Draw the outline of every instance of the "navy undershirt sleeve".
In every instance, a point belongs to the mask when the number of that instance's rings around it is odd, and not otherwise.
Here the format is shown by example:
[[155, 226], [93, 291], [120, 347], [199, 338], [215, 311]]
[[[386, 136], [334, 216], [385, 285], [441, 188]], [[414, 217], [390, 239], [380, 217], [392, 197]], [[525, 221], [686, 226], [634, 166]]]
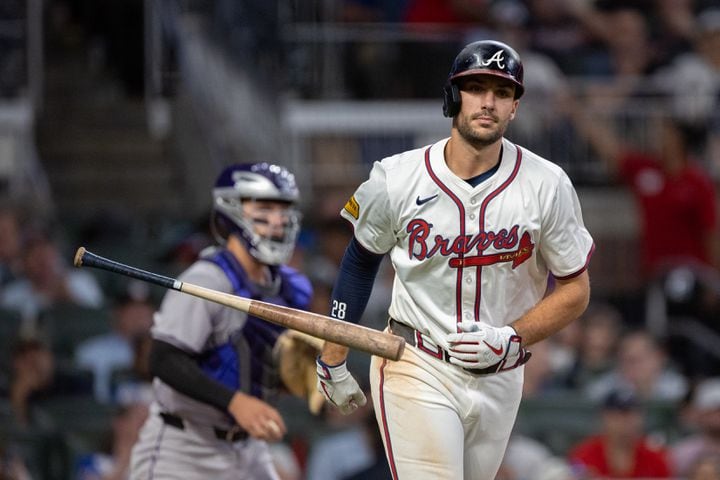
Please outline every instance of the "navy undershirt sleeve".
[[381, 263], [385, 255], [372, 253], [366, 249], [353, 237], [346, 250], [342, 259], [337, 279], [334, 286], [332, 294], [330, 316], [342, 320], [358, 324], [366, 307]]

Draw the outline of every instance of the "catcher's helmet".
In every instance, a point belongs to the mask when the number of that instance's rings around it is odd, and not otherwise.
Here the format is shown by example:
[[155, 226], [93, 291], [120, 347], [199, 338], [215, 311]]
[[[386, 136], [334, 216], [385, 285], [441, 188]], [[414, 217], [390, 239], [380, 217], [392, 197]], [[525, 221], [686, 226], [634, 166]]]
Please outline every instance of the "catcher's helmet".
[[[216, 239], [223, 244], [229, 234], [236, 233], [252, 256], [262, 262], [269, 265], [278, 265], [287, 262], [292, 254], [300, 227], [300, 212], [294, 207], [299, 200], [299, 191], [296, 185], [294, 175], [284, 167], [267, 163], [233, 165], [226, 167], [219, 176], [212, 191], [213, 199], [213, 209], [211, 219], [211, 226]], [[256, 231], [255, 226], [258, 218], [250, 218], [243, 212], [243, 202], [258, 200], [284, 202], [288, 204], [287, 221], [281, 238], [260, 236]]]
[[446, 117], [454, 117], [460, 111], [460, 94], [457, 85], [457, 79], [465, 76], [482, 74], [498, 76], [512, 81], [515, 85], [515, 99], [520, 98], [524, 92], [523, 79], [523, 65], [517, 52], [502, 42], [490, 40], [484, 40], [471, 43], [465, 46], [457, 56], [454, 61], [444, 88], [444, 99], [443, 112]]

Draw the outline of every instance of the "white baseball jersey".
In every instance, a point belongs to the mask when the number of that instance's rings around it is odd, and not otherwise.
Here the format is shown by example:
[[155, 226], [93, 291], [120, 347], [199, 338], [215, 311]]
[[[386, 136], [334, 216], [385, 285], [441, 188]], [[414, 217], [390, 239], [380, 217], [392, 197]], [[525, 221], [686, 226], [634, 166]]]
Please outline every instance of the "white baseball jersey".
[[502, 160], [496, 173], [475, 188], [451, 172], [445, 162], [444, 151], [448, 138], [429, 146], [392, 156], [375, 163], [367, 181], [361, 184], [340, 214], [354, 225], [354, 236], [369, 251], [380, 254], [389, 252], [396, 274], [389, 313], [394, 318], [429, 336], [437, 345], [447, 349], [446, 334], [457, 331], [458, 322], [471, 320], [497, 326], [503, 326], [517, 320], [545, 295], [549, 273], [560, 279], [572, 277], [584, 271], [593, 249], [593, 240], [584, 226], [578, 198], [569, 178], [560, 167], [503, 138]]

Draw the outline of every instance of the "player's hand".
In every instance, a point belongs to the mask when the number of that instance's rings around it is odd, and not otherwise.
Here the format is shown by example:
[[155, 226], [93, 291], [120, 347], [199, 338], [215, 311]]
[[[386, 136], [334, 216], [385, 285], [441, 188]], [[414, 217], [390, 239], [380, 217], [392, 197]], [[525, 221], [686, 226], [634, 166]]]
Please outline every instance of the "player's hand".
[[462, 322], [461, 327], [464, 333], [452, 333], [447, 336], [449, 347], [448, 353], [450, 363], [467, 369], [483, 369], [493, 366], [497, 367], [495, 371], [508, 370], [524, 364], [530, 357], [530, 353], [521, 347], [521, 338], [511, 326], [493, 327], [486, 324], [473, 322]]
[[283, 437], [286, 432], [286, 427], [282, 418], [277, 410], [265, 402], [255, 397], [240, 392], [236, 392], [231, 401], [228, 409], [231, 414], [240, 427], [247, 431], [250, 436], [260, 439], [273, 442], [278, 441]]
[[325, 396], [326, 400], [337, 407], [343, 415], [349, 414], [360, 406], [365, 405], [367, 401], [365, 395], [357, 382], [347, 369], [346, 362], [344, 361], [338, 365], [332, 366], [326, 364], [318, 357], [316, 361], [318, 378], [317, 387], [320, 392]]

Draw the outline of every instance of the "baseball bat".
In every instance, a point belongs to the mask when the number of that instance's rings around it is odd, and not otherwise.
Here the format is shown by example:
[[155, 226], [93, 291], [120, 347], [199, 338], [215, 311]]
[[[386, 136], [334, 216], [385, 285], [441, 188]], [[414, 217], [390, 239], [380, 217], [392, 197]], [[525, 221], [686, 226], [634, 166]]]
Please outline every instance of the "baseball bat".
[[112, 272], [151, 283], [236, 309], [278, 325], [305, 333], [328, 341], [392, 360], [398, 360], [402, 354], [405, 346], [405, 340], [401, 337], [359, 325], [335, 319], [319, 314], [242, 297], [211, 289], [147, 271], [105, 258], [80, 247], [75, 254], [74, 263], [76, 267], [92, 267]]

